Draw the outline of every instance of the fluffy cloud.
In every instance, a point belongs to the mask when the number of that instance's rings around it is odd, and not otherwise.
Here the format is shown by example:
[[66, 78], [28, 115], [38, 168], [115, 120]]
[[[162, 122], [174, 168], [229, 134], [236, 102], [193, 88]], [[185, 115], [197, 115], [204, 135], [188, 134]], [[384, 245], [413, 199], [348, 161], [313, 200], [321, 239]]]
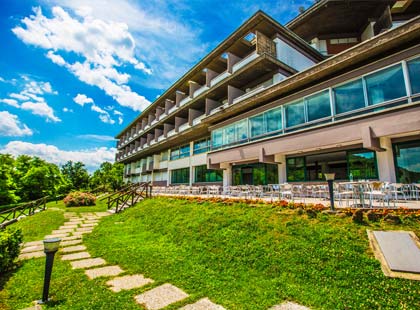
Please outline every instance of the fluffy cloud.
[[21, 136], [32, 135], [32, 130], [28, 128], [25, 124], [23, 124], [19, 121], [18, 116], [10, 113], [6, 111], [0, 111], [0, 120], [1, 118], [0, 127], [0, 136]]
[[77, 138], [91, 140], [103, 142], [104, 141], [116, 141], [115, 137], [103, 135], [90, 134], [86, 134], [84, 135], [78, 135]]
[[54, 145], [40, 144], [36, 144], [19, 141], [11, 141], [2, 149], [0, 149], [0, 153], [8, 153], [16, 156], [24, 154], [33, 156], [37, 156], [46, 160], [46, 161], [61, 165], [70, 160], [83, 162], [90, 171], [98, 168], [103, 161], [114, 162], [115, 158], [116, 149], [103, 147], [93, 149], [73, 151], [69, 151], [61, 150]]
[[47, 121], [58, 122], [62, 120], [56, 116], [53, 109], [47, 104], [43, 95], [50, 94], [56, 95], [58, 92], [53, 90], [52, 85], [48, 82], [36, 81], [32, 80], [26, 76], [23, 76], [24, 83], [23, 90], [19, 93], [10, 93], [8, 96], [11, 98], [6, 98], [0, 99], [0, 101], [11, 106], [32, 112], [32, 114], [40, 116], [46, 118]]
[[82, 106], [84, 106], [84, 104], [91, 103], [93, 103], [93, 99], [86, 96], [87, 95], [81, 94], [77, 94], [77, 96], [73, 98], [73, 101]]
[[73, 110], [66, 107], [63, 107], [62, 111], [67, 113], [68, 112], [69, 113], [73, 113]]
[[[45, 17], [39, 7], [34, 9], [35, 14], [21, 20], [23, 26], [19, 26], [12, 29], [16, 36], [27, 44], [37, 46], [48, 50], [46, 56], [55, 63], [66, 68], [82, 81], [90, 85], [97, 86], [121, 105], [140, 112], [151, 103], [145, 97], [133, 92], [127, 84], [130, 78], [128, 74], [120, 72], [115, 68], [130, 65], [146, 74], [152, 74], [151, 70], [144, 63], [137, 60], [134, 54], [135, 42], [125, 23], [99, 19], [92, 17], [89, 10], [77, 10], [74, 18], [60, 6], [52, 7], [52, 18]], [[73, 62], [68, 61], [67, 57], [74, 59], [74, 54], [80, 59]], [[66, 52], [66, 56], [60, 55], [59, 52]]]

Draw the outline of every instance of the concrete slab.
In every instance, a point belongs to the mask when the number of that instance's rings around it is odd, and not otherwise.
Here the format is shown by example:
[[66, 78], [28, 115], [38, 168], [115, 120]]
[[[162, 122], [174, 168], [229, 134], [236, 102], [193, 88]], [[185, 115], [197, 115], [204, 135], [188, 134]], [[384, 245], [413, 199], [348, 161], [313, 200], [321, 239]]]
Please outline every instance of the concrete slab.
[[44, 250], [44, 246], [42, 245], [34, 245], [36, 246], [23, 247], [25, 248], [21, 249], [21, 253], [27, 253], [31, 252], [42, 251]]
[[78, 227], [78, 225], [70, 224], [72, 225], [68, 224], [70, 225], [63, 225], [59, 227], [60, 231], [62, 229], [73, 229]]
[[37, 258], [45, 256], [45, 253], [42, 251], [38, 251], [36, 252], [24, 253], [19, 255], [18, 259], [23, 260], [34, 258]]
[[73, 237], [74, 236], [82, 237], [84, 235], [82, 234], [87, 234], [93, 232], [91, 231], [80, 231], [82, 232], [77, 231], [73, 233]]
[[420, 249], [408, 232], [382, 231], [372, 231], [375, 237], [389, 267], [392, 271], [416, 273], [420, 273]]
[[212, 302], [207, 298], [203, 298], [193, 304], [190, 304], [180, 308], [179, 310], [225, 310], [225, 308]]
[[82, 236], [73, 236], [75, 235], [61, 238], [62, 241], [79, 240], [83, 239], [82, 238]]
[[99, 217], [103, 217], [111, 215], [107, 212], [96, 212], [95, 215]]
[[[76, 229], [76, 232], [91, 232], [93, 231], [93, 227], [82, 227], [84, 226], [81, 227]], [[83, 223], [82, 225], [84, 225]]]
[[62, 241], [60, 244], [61, 247], [65, 247], [67, 246], [74, 245], [82, 243], [82, 239], [74, 239], [76, 240]]
[[291, 302], [285, 302], [283, 303], [278, 305], [272, 306], [274, 307], [269, 308], [269, 310], [310, 310], [310, 308], [304, 306]]
[[99, 220], [86, 220], [83, 222], [87, 224], [88, 223], [99, 223]]
[[93, 269], [85, 270], [85, 274], [87, 275], [89, 279], [93, 279], [99, 277], [105, 277], [116, 276], [124, 272], [120, 267], [116, 265], [117, 266], [109, 266], [97, 268]]
[[32, 246], [43, 245], [43, 241], [41, 240], [37, 240], [39, 241], [34, 241], [23, 243], [23, 246], [26, 247]]
[[74, 261], [70, 262], [72, 269], [77, 269], [84, 268], [84, 269], [98, 266], [105, 265], [106, 263], [106, 261], [104, 259], [100, 258], [88, 258], [90, 259], [86, 259]]
[[98, 225], [98, 223], [89, 223], [85, 224], [81, 224], [81, 227], [84, 228], [89, 227], [93, 227]]
[[72, 228], [64, 228], [66, 229], [62, 229], [54, 230], [50, 233], [52, 234], [66, 234], [74, 231], [74, 229]]
[[150, 290], [142, 294], [135, 296], [135, 301], [149, 310], [156, 310], [161, 309], [169, 305], [182, 300], [188, 297], [189, 295], [180, 289], [176, 287], [171, 284], [167, 283]]
[[69, 236], [69, 234], [68, 233], [65, 233], [61, 234], [53, 234], [47, 235], [43, 238], [45, 239], [52, 238], [63, 238]]
[[89, 258], [92, 256], [87, 252], [80, 252], [78, 253], [63, 255], [61, 257], [62, 260], [77, 260], [85, 258]]
[[86, 246], [82, 245], [77, 245], [75, 246], [65, 247], [61, 249], [61, 252], [64, 253], [76, 252], [80, 251], [84, 251], [86, 250]]
[[146, 285], [154, 282], [152, 279], [146, 278], [143, 275], [140, 274], [136, 275], [129, 275], [115, 278], [105, 283], [109, 285], [111, 290], [115, 292], [118, 292], [122, 290], [128, 290], [142, 287]]

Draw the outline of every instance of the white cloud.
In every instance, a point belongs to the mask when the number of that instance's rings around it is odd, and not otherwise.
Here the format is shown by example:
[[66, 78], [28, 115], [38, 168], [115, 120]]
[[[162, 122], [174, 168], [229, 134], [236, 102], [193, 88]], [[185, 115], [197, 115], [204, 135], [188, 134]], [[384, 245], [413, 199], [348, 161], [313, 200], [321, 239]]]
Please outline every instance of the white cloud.
[[[37, 46], [48, 50], [46, 56], [53, 62], [66, 68], [82, 81], [90, 85], [97, 86], [121, 105], [137, 111], [141, 111], [151, 103], [145, 97], [133, 92], [127, 84], [130, 78], [129, 74], [120, 72], [115, 68], [130, 65], [148, 74], [152, 73], [151, 69], [135, 57], [135, 42], [126, 23], [111, 20], [94, 18], [90, 15], [92, 11], [87, 6], [82, 9], [74, 10], [77, 16], [73, 17], [61, 7], [55, 5], [52, 9], [52, 18], [45, 17], [40, 8], [34, 8], [34, 14], [21, 20], [23, 25], [12, 29], [16, 36], [27, 44]], [[83, 60], [70, 62], [66, 57], [77, 56]], [[66, 52], [66, 56], [60, 55], [59, 52]]]
[[69, 113], [73, 113], [73, 110], [66, 107], [63, 107], [62, 111], [67, 113], [68, 112]]
[[61, 150], [54, 145], [40, 144], [36, 144], [19, 141], [11, 141], [2, 149], [0, 149], [0, 153], [7, 153], [16, 156], [24, 154], [32, 156], [37, 156], [47, 161], [60, 165], [64, 164], [70, 160], [83, 162], [90, 171], [98, 168], [103, 161], [114, 162], [115, 158], [116, 149], [112, 148], [102, 147], [93, 149], [70, 151]]
[[94, 102], [92, 98], [90, 98], [83, 94], [77, 94], [77, 96], [73, 98], [73, 101], [82, 106], [84, 106], [84, 104], [91, 103], [93, 103]]
[[83, 134], [85, 135], [78, 135], [77, 138], [89, 140], [100, 141], [116, 141], [116, 139], [114, 137], [105, 135], [87, 134]]
[[19, 108], [19, 105], [17, 101], [18, 100], [7, 98], [3, 99], [1, 99], [0, 102], [2, 102], [6, 104], [14, 107]]
[[16, 93], [12, 93], [8, 95], [10, 96], [9, 97], [15, 98], [19, 100], [29, 100], [30, 98], [28, 96]]
[[0, 82], [6, 82], [6, 80], [4, 78], [0, 77]]
[[32, 114], [41, 116], [45, 117], [48, 121], [56, 122], [60, 122], [61, 120], [57, 117], [54, 114], [54, 113], [53, 109], [44, 102], [33, 102], [27, 101], [29, 102], [23, 102], [20, 107], [24, 110], [28, 110], [32, 112]]
[[118, 118], [118, 123], [120, 126], [123, 122], [123, 119], [120, 115]]
[[22, 136], [31, 135], [33, 134], [32, 130], [28, 128], [25, 124], [23, 124], [19, 121], [18, 116], [10, 113], [6, 111], [0, 111], [0, 120], [1, 118], [0, 127], [0, 136]]
[[118, 115], [123, 116], [123, 113], [117, 110], [114, 110], [113, 113], [114, 115]]

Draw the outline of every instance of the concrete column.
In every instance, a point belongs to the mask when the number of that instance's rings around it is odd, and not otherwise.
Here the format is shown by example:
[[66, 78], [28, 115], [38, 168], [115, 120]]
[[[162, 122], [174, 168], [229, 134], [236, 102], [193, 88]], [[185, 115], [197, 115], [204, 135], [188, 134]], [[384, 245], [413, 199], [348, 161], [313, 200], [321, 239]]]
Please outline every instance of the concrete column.
[[232, 165], [230, 164], [229, 163], [223, 171], [223, 186], [231, 186], [233, 182], [232, 181]]
[[278, 176], [279, 184], [288, 182], [287, 181], [286, 164], [286, 158], [284, 154], [276, 154], [275, 156], [275, 160], [278, 164]]
[[389, 182], [396, 182], [396, 177], [393, 153], [391, 139], [387, 137], [380, 137], [380, 144], [382, 149], [386, 150], [381, 152], [376, 152], [378, 171], [380, 181]]

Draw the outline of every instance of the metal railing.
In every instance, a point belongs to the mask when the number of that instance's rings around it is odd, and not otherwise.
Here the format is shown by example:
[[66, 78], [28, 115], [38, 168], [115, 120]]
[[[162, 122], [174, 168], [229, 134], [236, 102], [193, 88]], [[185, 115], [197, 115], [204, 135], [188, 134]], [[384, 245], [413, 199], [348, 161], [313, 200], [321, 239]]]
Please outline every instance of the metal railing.
[[152, 186], [150, 182], [144, 182], [140, 183], [136, 183], [132, 184], [124, 188], [101, 199], [102, 200], [107, 200], [107, 206], [108, 210], [113, 209], [115, 213], [119, 213], [126, 208], [132, 206], [139, 201], [152, 196]]
[[29, 216], [46, 209], [46, 205], [48, 196], [46, 196], [39, 199], [26, 203], [10, 209], [1, 211], [0, 214], [0, 228], [7, 226], [17, 221], [19, 217]]

